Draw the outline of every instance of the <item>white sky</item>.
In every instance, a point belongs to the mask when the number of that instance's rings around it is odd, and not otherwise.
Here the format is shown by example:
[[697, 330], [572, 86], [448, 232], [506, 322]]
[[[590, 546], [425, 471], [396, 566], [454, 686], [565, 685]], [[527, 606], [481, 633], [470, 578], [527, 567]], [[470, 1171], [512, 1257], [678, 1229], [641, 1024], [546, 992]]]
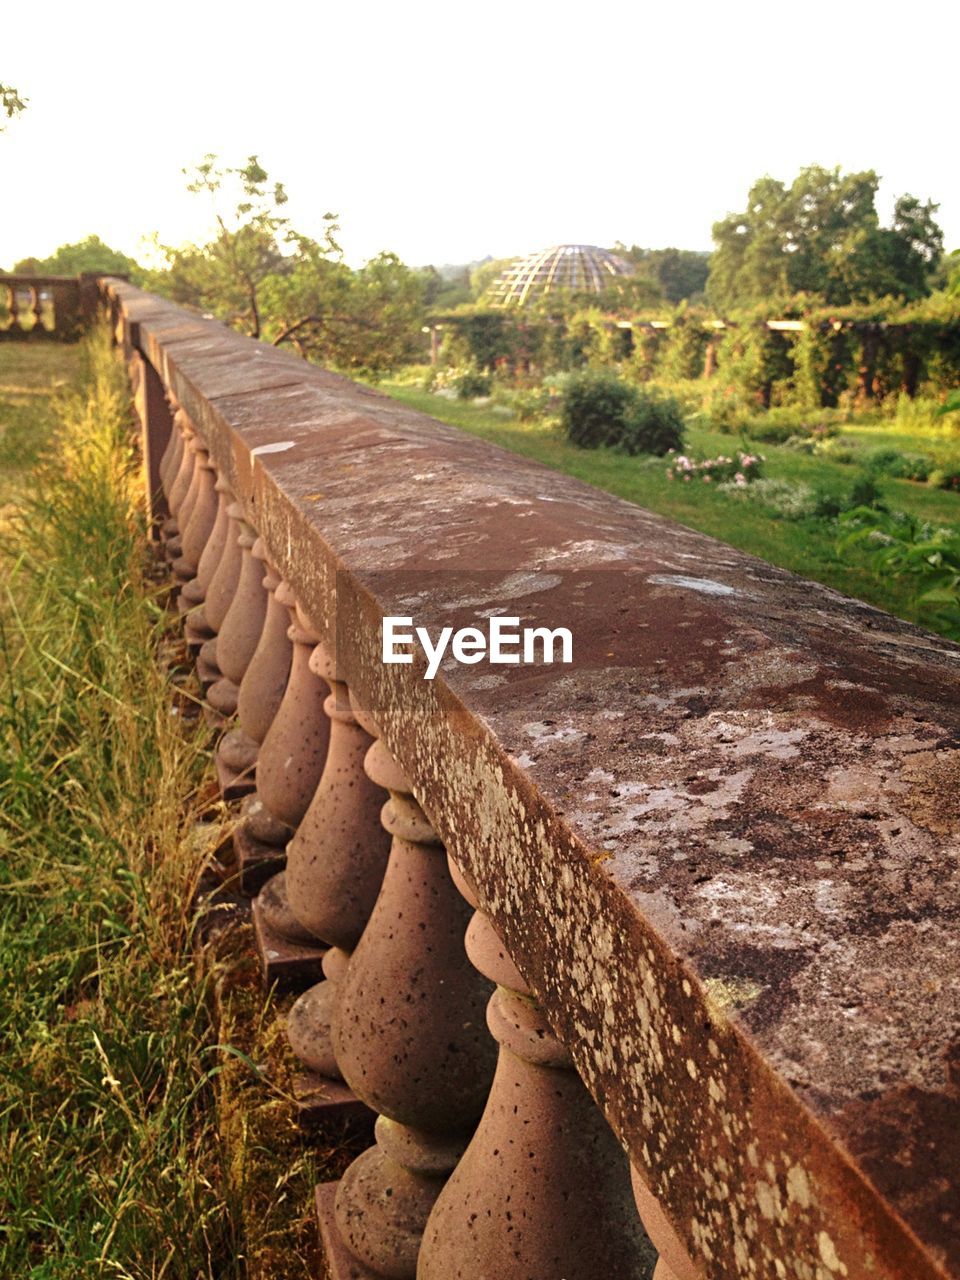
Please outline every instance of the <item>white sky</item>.
[[151, 231], [170, 244], [205, 235], [210, 207], [185, 191], [181, 171], [212, 151], [231, 164], [253, 152], [290, 193], [289, 211], [299, 230], [319, 234], [326, 209], [340, 213], [344, 250], [353, 264], [388, 248], [415, 265], [514, 255], [560, 242], [709, 248], [712, 221], [744, 205], [750, 183], [765, 172], [790, 180], [804, 163], [875, 169], [883, 176], [881, 213], [904, 191], [939, 201], [948, 248], [960, 246], [960, 164], [957, 160], [955, 54], [960, 33], [960, 5], [808, 0], [798, 4], [669, 0], [636, 3], [490, 0], [467, 7], [448, 0], [217, 2], [209, 0], [97, 0], [16, 4], [7, 0], [0, 11], [0, 82], [15, 85], [30, 101], [28, 111], [0, 137], [0, 267], [94, 233], [135, 257]]

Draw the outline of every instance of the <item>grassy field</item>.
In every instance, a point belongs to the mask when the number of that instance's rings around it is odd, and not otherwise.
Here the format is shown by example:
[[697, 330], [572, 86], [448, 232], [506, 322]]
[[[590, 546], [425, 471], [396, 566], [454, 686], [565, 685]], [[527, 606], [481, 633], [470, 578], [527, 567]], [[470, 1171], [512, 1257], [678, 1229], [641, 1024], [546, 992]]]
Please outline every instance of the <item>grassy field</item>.
[[302, 1280], [320, 1275], [310, 1205], [312, 1188], [342, 1158], [338, 1147], [304, 1146], [288, 1098], [290, 1064], [275, 1007], [263, 1001], [249, 938], [223, 934], [222, 952], [194, 945], [191, 893], [217, 830], [210, 818], [209, 739], [171, 711], [171, 690], [156, 653], [174, 644], [147, 565], [139, 463], [133, 445], [125, 374], [104, 340], [83, 347], [0, 344], [0, 421], [4, 503], [0, 516], [0, 1111], [0, 1276], [46, 1280], [223, 1280], [282, 1276]]
[[7, 341], [0, 344], [0, 506], [17, 490], [24, 472], [32, 466], [49, 439], [56, 421], [54, 399], [76, 376], [80, 357], [78, 346], [48, 342], [25, 342]]
[[[666, 478], [666, 460], [627, 456], [604, 449], [583, 450], [566, 443], [554, 428], [537, 423], [523, 423], [496, 406], [457, 401], [396, 382], [381, 383], [380, 388], [406, 404], [488, 440], [695, 528], [751, 553], [914, 621], [918, 618], [911, 581], [878, 578], [867, 565], [837, 555], [838, 530], [834, 522], [813, 518], [793, 520], [777, 518], [766, 508], [699, 483], [686, 484]], [[751, 444], [751, 449], [766, 456], [764, 475], [845, 497], [857, 476], [856, 468], [772, 444]], [[960, 525], [960, 495], [899, 479], [881, 480], [885, 503], [939, 525]], [[900, 426], [875, 423], [845, 426], [842, 432], [866, 450], [888, 446], [907, 451], [960, 454], [960, 437], [945, 432], [935, 438]], [[729, 456], [739, 445], [738, 438], [693, 425], [689, 428], [686, 451], [699, 457]]]

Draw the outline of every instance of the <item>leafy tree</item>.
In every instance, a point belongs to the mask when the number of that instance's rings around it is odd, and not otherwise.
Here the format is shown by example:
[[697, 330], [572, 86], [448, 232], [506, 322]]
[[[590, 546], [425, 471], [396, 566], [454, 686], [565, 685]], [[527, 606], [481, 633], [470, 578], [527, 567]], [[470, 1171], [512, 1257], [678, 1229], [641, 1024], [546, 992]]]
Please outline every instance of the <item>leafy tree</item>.
[[86, 272], [125, 275], [133, 279], [140, 279], [143, 273], [136, 261], [119, 251], [107, 246], [97, 235], [90, 235], [81, 241], [60, 246], [53, 254], [46, 258], [29, 258], [22, 260], [15, 265], [14, 272], [20, 274], [47, 275], [76, 275]]
[[423, 284], [423, 298], [425, 306], [434, 311], [447, 309], [471, 303], [474, 299], [470, 284], [470, 269], [466, 266], [452, 272], [437, 269], [434, 265], [429, 265], [418, 272]]
[[619, 242], [613, 250], [637, 266], [637, 277], [649, 279], [658, 286], [663, 298], [672, 304], [699, 299], [703, 294], [708, 276], [710, 256], [709, 252], [673, 248], [657, 249], [645, 249], [635, 245], [628, 248]]
[[[0, 83], [0, 114], [4, 115], [8, 121], [19, 115], [25, 110], [28, 100], [21, 97], [19, 91], [13, 87]], [[1, 133], [6, 125], [0, 125]]]
[[607, 287], [600, 295], [584, 294], [571, 296], [582, 305], [598, 305], [616, 314], [629, 314], [645, 310], [657, 310], [664, 301], [664, 293], [656, 279], [638, 273], [633, 275], [613, 277]]
[[325, 213], [325, 242], [322, 247], [293, 231], [283, 210], [288, 198], [281, 182], [271, 182], [256, 156], [250, 156], [244, 166], [219, 168], [216, 156], [208, 154], [192, 173], [184, 169], [189, 191], [211, 197], [216, 228], [215, 238], [204, 246], [189, 245], [176, 248], [160, 246], [167, 259], [167, 271], [151, 283], [176, 301], [210, 312], [256, 339], [262, 333], [261, 291], [267, 279], [293, 270], [293, 254], [302, 243], [310, 254], [338, 255], [336, 215]]
[[278, 346], [289, 341], [304, 357], [349, 371], [379, 374], [415, 356], [423, 317], [424, 278], [404, 265], [394, 254], [382, 253], [358, 271], [328, 257], [324, 247], [301, 238], [290, 270], [270, 278], [264, 286], [264, 337]]
[[776, 178], [763, 177], [750, 190], [747, 209], [713, 224], [716, 248], [709, 267], [708, 296], [714, 305], [727, 309], [783, 300], [797, 294], [812, 295], [833, 306], [893, 295], [911, 299], [926, 295], [942, 252], [942, 234], [933, 217], [938, 206], [905, 194], [898, 199], [890, 228], [880, 228], [875, 202], [879, 179], [873, 170], [847, 174], [812, 165], [802, 170], [789, 188]]
[[191, 176], [188, 190], [211, 197], [217, 233], [208, 244], [164, 249], [168, 269], [153, 274], [151, 287], [181, 303], [209, 312], [249, 335], [279, 344], [289, 343], [305, 357], [348, 370], [379, 372], [409, 357], [419, 341], [424, 281], [391, 254], [383, 253], [355, 273], [342, 260], [335, 214], [325, 213], [322, 239], [315, 240], [293, 229], [286, 214], [287, 197], [283, 184], [271, 181], [255, 155], [240, 167], [220, 167], [210, 154]]

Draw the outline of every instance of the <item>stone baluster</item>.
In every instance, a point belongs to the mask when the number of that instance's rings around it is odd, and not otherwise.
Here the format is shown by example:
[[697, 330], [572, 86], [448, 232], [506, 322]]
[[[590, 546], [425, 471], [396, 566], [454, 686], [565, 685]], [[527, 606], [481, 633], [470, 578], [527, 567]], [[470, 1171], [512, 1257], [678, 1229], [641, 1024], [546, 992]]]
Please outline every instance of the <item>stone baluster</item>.
[[703, 1271], [695, 1265], [676, 1231], [657, 1201], [640, 1178], [634, 1167], [631, 1173], [637, 1208], [643, 1225], [659, 1256], [652, 1280], [703, 1280]]
[[232, 496], [224, 478], [216, 479], [217, 510], [212, 530], [202, 552], [195, 577], [186, 583], [181, 590], [178, 603], [182, 602], [189, 609], [185, 625], [192, 641], [201, 643], [214, 634], [207, 623], [203, 607], [209, 588], [225, 550], [229, 525], [227, 511], [232, 501]]
[[[173, 563], [182, 555], [182, 537], [191, 517], [199, 486], [199, 477], [200, 473], [198, 452], [203, 446], [202, 442], [191, 426], [187, 433], [184, 445], [184, 462], [174, 484], [174, 491], [178, 499], [178, 504], [172, 509], [175, 525], [165, 543], [164, 552], [166, 558]], [[163, 529], [166, 536], [166, 524]]]
[[160, 463], [160, 477], [164, 493], [169, 501], [172, 485], [179, 469], [183, 454], [185, 412], [181, 408], [172, 391], [168, 391], [168, 398], [173, 412], [172, 427], [167, 445]]
[[[196, 575], [202, 554], [214, 528], [217, 512], [216, 469], [204, 444], [198, 437], [195, 441], [196, 464], [193, 502], [181, 525], [180, 555], [173, 563], [174, 574], [184, 584]], [[185, 601], [177, 601], [184, 613], [191, 606]]]
[[[494, 1275], [500, 1280], [650, 1280], [657, 1257], [636, 1213], [627, 1159], [498, 936], [488, 916], [478, 908], [466, 933], [466, 951], [479, 970], [498, 985], [487, 1008], [488, 1027], [500, 1047], [496, 1074], [484, 1114], [469, 1147], [438, 1198], [425, 1231], [416, 1280], [485, 1280]], [[468, 902], [479, 908], [477, 894], [451, 861], [451, 872]]]
[[[244, 520], [240, 520], [237, 542], [241, 555], [237, 587], [218, 631], [201, 650], [210, 673], [215, 669], [221, 674], [206, 691], [207, 706], [205, 713], [211, 724], [222, 728], [236, 715], [239, 685], [256, 648], [264, 622], [266, 603], [261, 564], [253, 559], [252, 549], [257, 539], [256, 530]], [[229, 800], [252, 790], [252, 781], [240, 784], [234, 783]]]
[[352, 706], [347, 685], [336, 679], [335, 663], [327, 645], [319, 644], [311, 654], [310, 667], [331, 689], [323, 707], [330, 723], [330, 739], [325, 767], [313, 799], [289, 847], [286, 879], [291, 909], [299, 922], [329, 945], [352, 951], [366, 926], [380, 890], [390, 848], [390, 836], [381, 822], [382, 788], [364, 769], [364, 762], [373, 747], [373, 733], [360, 722]]
[[44, 330], [43, 319], [43, 313], [42, 292], [40, 286], [34, 285], [30, 287], [30, 308], [33, 324], [33, 328], [40, 332]]
[[9, 322], [6, 327], [13, 332], [18, 326], [18, 320], [19, 310], [17, 294], [17, 289], [15, 285], [8, 285], [6, 288], [7, 302], [7, 309], [9, 318]]
[[297, 610], [295, 596], [287, 583], [280, 583], [275, 594], [277, 602], [288, 608], [292, 621], [287, 634], [292, 644], [290, 674], [281, 703], [261, 745], [257, 763], [257, 792], [243, 804], [243, 818], [234, 837], [242, 888], [255, 891], [282, 865], [285, 845], [303, 817], [317, 787], [326, 757], [329, 737], [329, 722], [323, 709], [329, 686], [310, 669], [309, 658], [319, 639], [306, 618]]
[[175, 473], [171, 467], [169, 488], [165, 490], [171, 515], [164, 522], [161, 532], [165, 545], [165, 555], [172, 560], [179, 552], [179, 514], [182, 508], [192, 480], [194, 459], [191, 442], [195, 434], [192, 424], [187, 414], [182, 409], [174, 420], [180, 437], [179, 462]]
[[237, 587], [217, 634], [215, 645], [215, 662], [222, 675], [207, 692], [208, 702], [224, 720], [232, 718], [237, 709], [240, 684], [256, 649], [263, 625], [266, 606], [266, 595], [263, 585], [262, 563], [252, 555], [252, 550], [257, 540], [256, 530], [241, 518], [237, 540], [242, 555]]
[[[352, 1164], [339, 1184], [329, 1184], [317, 1191], [321, 1230], [335, 1280], [348, 1276], [414, 1280], [422, 1232], [433, 1204], [467, 1144], [487, 1096], [495, 1060], [494, 1047], [483, 1027], [483, 1011], [491, 986], [466, 960], [462, 935], [470, 914], [449, 876], [443, 845], [414, 797], [408, 780], [381, 739], [367, 753], [365, 765], [369, 778], [390, 793], [381, 820], [393, 839], [383, 885], [366, 928], [339, 981], [331, 1036], [336, 1062], [352, 1091], [378, 1113], [375, 1144]], [[374, 734], [377, 727], [357, 709], [358, 720]]]
[[204, 596], [202, 613], [188, 616], [185, 630], [190, 647], [198, 651], [197, 669], [200, 680], [206, 690], [222, 675], [216, 660], [216, 639], [237, 590], [242, 562], [242, 550], [239, 543], [243, 510], [238, 502], [228, 501], [226, 507], [227, 524], [223, 549]]
[[[354, 714], [346, 685], [337, 680], [334, 661], [323, 643], [311, 653], [310, 668], [332, 689], [323, 706], [330, 722], [329, 748], [321, 779], [303, 819], [287, 848], [287, 868], [265, 885], [253, 909], [268, 976], [310, 971], [311, 958], [298, 949], [320, 941], [341, 954], [328, 953], [323, 964], [335, 975], [342, 972], [369, 919], [382, 882], [391, 840], [380, 819], [383, 791], [364, 770], [364, 760], [374, 741]], [[334, 983], [323, 981], [306, 992], [290, 1011], [287, 1027], [291, 1047], [308, 1069], [331, 1079], [340, 1079], [329, 1042]]]
[[231, 781], [252, 776], [260, 747], [280, 706], [289, 676], [292, 648], [288, 634], [289, 620], [288, 609], [275, 598], [281, 580], [266, 561], [266, 550], [261, 539], [252, 547], [252, 556], [261, 564], [262, 585], [266, 593], [266, 611], [257, 646], [240, 684], [237, 707], [239, 726], [226, 732], [221, 739], [217, 752], [217, 765], [224, 794]]

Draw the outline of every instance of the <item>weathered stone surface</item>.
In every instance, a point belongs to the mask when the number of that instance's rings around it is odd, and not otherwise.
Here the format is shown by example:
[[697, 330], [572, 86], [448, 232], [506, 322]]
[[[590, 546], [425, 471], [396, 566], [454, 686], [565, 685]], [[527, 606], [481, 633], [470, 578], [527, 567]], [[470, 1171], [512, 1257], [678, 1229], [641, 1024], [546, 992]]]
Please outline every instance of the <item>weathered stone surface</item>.
[[[162, 303], [139, 313], [140, 346], [196, 424], [277, 565], [382, 732], [450, 852], [469, 876], [517, 965], [688, 1251], [714, 1280], [769, 1274], [911, 1280], [960, 1275], [960, 909], [957, 826], [960, 771], [960, 648], [393, 403], [382, 396], [209, 325], [196, 325]], [[418, 622], [433, 628], [505, 609], [573, 630], [575, 664], [562, 668], [444, 666], [436, 682], [421, 681], [422, 666], [382, 666], [378, 625], [385, 614], [408, 614], [413, 596]], [[113, 286], [124, 307], [144, 306], [136, 289]]]

